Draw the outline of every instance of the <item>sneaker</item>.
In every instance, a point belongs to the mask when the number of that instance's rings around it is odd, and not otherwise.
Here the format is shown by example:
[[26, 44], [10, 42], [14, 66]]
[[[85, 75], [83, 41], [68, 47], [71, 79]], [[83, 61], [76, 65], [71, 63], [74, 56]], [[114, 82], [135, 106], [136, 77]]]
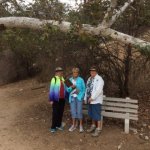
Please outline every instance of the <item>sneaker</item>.
[[84, 132], [83, 126], [80, 126], [79, 131], [80, 133]]
[[76, 128], [76, 127], [72, 125], [69, 129], [70, 132], [73, 132]]
[[58, 130], [55, 129], [51, 129], [53, 128], [49, 129], [51, 133], [54, 133]]
[[62, 131], [64, 130], [62, 126], [58, 127], [55, 128], [59, 130]]
[[93, 132], [96, 128], [97, 127], [93, 125], [90, 127], [91, 128], [86, 131], [89, 133]]
[[100, 129], [96, 128], [94, 134], [93, 132], [92, 137], [98, 137], [100, 135], [101, 131]]

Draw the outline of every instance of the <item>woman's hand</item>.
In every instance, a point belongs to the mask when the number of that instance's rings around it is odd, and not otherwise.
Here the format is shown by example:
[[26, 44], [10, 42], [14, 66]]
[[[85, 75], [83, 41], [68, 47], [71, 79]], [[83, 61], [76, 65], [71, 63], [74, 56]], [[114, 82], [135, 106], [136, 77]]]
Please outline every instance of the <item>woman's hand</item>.
[[89, 105], [93, 100], [92, 98], [89, 98], [88, 101]]
[[75, 92], [74, 93], [74, 94], [78, 94], [79, 92], [79, 90], [77, 88]]
[[87, 104], [87, 100], [84, 100], [84, 104]]
[[74, 85], [72, 85], [71, 88], [75, 89], [77, 87]]
[[53, 101], [48, 102], [52, 105], [53, 105]]

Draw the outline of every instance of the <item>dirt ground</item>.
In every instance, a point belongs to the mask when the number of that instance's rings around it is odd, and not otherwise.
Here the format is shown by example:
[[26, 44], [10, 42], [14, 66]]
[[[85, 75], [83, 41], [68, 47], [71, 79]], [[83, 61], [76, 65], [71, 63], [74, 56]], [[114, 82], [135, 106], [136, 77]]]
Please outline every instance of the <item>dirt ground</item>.
[[[150, 150], [150, 140], [147, 140], [140, 138], [139, 134], [134, 134], [131, 132], [127, 135], [123, 133], [123, 121], [117, 121], [109, 119], [104, 122], [103, 131], [101, 135], [97, 138], [92, 138], [91, 135], [86, 133], [79, 134], [77, 129], [74, 133], [69, 133], [68, 129], [70, 125], [70, 119], [68, 111], [69, 107], [66, 107], [64, 117], [64, 121], [66, 124], [64, 132], [59, 131], [55, 134], [50, 134], [49, 129], [51, 122], [51, 107], [47, 101], [47, 93], [48, 89], [47, 87], [39, 89], [34, 90], [31, 88], [39, 86], [35, 80], [31, 79], [11, 84], [0, 87], [0, 150], [62, 150], [114, 150], [118, 149], [125, 150]], [[150, 129], [146, 131], [150, 133]]]

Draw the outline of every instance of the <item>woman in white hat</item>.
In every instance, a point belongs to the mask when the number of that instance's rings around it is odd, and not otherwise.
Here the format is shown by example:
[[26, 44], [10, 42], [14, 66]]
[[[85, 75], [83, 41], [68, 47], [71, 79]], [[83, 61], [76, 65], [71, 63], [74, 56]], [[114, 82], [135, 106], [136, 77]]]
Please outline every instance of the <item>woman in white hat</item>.
[[87, 130], [88, 133], [95, 132], [91, 135], [95, 137], [99, 135], [101, 131], [101, 106], [103, 102], [103, 90], [104, 82], [101, 76], [99, 76], [97, 72], [96, 67], [91, 67], [90, 70], [90, 76], [87, 82], [86, 87], [85, 98], [84, 96], [85, 103], [88, 103], [88, 114], [91, 119], [92, 119], [92, 123], [91, 128]]

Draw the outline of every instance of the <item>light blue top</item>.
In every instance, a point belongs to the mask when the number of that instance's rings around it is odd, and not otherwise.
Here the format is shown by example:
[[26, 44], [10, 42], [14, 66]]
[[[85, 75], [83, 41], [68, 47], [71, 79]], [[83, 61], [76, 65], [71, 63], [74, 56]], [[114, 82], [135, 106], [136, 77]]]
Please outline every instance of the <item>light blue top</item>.
[[[85, 85], [84, 81], [81, 77], [77, 77], [76, 80], [76, 87], [79, 91], [78, 95], [77, 93], [77, 98], [79, 101], [83, 101], [85, 92]], [[72, 98], [72, 94], [71, 93], [73, 89], [70, 87], [68, 88], [67, 89], [67, 90], [69, 94], [69, 103], [71, 103]], [[69, 80], [72, 82], [73, 78], [72, 76]]]

